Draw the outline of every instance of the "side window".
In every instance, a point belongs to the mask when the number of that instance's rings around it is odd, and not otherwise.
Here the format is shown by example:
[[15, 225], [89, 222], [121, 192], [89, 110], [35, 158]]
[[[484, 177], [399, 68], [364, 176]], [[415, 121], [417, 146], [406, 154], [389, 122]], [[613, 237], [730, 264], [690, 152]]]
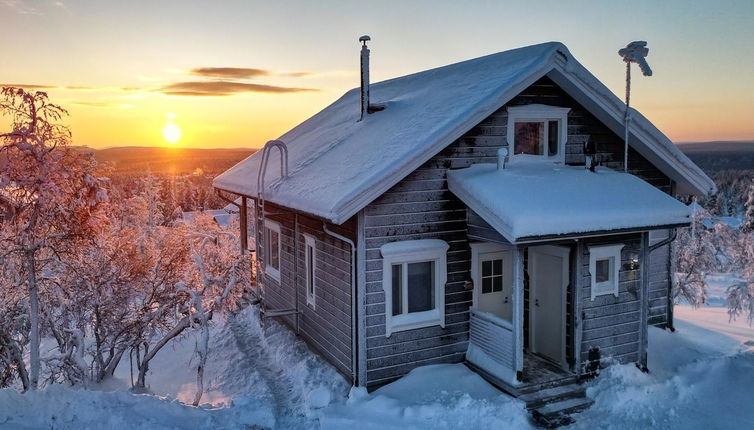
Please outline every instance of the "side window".
[[390, 336], [393, 332], [437, 325], [444, 326], [444, 304], [445, 284], [447, 280], [447, 243], [441, 240], [429, 239], [388, 243], [382, 246], [381, 251], [383, 258], [383, 289], [385, 293], [386, 323], [386, 336]]
[[264, 250], [265, 272], [273, 278], [280, 281], [280, 251], [281, 245], [280, 224], [270, 220], [264, 220]]
[[316, 242], [313, 236], [306, 234], [304, 235], [305, 243], [305, 261], [306, 303], [314, 309], [316, 306], [316, 278], [315, 274], [316, 264]]
[[619, 295], [619, 271], [621, 263], [621, 251], [624, 245], [623, 244], [612, 245], [589, 247], [590, 257], [590, 264], [589, 268], [591, 279], [591, 299], [593, 300], [598, 296], [612, 294], [616, 297]]

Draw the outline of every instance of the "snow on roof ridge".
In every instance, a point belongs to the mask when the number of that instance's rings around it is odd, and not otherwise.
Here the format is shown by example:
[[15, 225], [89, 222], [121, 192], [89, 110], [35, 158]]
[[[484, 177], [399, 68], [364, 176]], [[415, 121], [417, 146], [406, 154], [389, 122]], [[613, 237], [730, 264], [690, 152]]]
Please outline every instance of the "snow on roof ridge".
[[[289, 147], [290, 175], [282, 182], [276, 169], [270, 169], [265, 177], [268, 188], [264, 195], [268, 201], [328, 219], [337, 224], [344, 222], [434, 155], [538, 79], [557, 69], [575, 77], [587, 98], [598, 98], [613, 116], [622, 111], [622, 102], [577, 61], [561, 42], [547, 42], [483, 56], [375, 83], [370, 88], [373, 101], [387, 104], [387, 109], [358, 120], [360, 115], [358, 100], [359, 88], [349, 90], [334, 102], [280, 137]], [[223, 190], [253, 197], [256, 193], [256, 179], [260, 153], [250, 156], [216, 178], [212, 185]], [[642, 137], [656, 142], [647, 144], [648, 151], [668, 153], [678, 163], [668, 162], [667, 168], [676, 169], [681, 179], [700, 172], [699, 168], [689, 169], [673, 144], [671, 148], [661, 140], [664, 136], [644, 131]], [[279, 162], [278, 153], [272, 152], [268, 165], [275, 166]], [[687, 179], [694, 187], [699, 187], [700, 180]]]

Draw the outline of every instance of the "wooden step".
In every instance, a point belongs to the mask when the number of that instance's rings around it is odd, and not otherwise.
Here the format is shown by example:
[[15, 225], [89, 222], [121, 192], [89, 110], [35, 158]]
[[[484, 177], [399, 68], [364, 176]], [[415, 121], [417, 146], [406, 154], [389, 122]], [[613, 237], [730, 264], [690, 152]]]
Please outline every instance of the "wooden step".
[[585, 397], [578, 397], [576, 398], [570, 398], [556, 402], [547, 404], [532, 411], [532, 416], [535, 422], [539, 425], [546, 428], [555, 428], [570, 424], [575, 421], [570, 415], [584, 410], [593, 404], [592, 400]]
[[574, 384], [578, 382], [578, 376], [570, 374], [561, 378], [539, 383], [528, 384], [518, 387], [519, 394], [534, 393], [547, 389], [561, 386]]
[[530, 393], [523, 394], [518, 398], [525, 402], [527, 409], [536, 409], [544, 406], [548, 404], [557, 402], [568, 399], [577, 398], [584, 398], [586, 394], [585, 388], [581, 384], [572, 383], [572, 384], [557, 386]]

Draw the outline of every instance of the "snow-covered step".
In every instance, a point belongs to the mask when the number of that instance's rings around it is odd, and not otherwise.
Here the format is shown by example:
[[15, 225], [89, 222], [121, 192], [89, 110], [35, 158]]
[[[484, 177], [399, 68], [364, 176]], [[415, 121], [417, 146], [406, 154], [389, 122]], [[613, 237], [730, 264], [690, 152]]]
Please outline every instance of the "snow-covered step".
[[585, 388], [579, 384], [570, 384], [566, 385], [549, 388], [534, 392], [523, 394], [518, 398], [525, 402], [528, 409], [534, 409], [539, 408], [548, 404], [557, 402], [568, 399], [585, 397]]
[[532, 415], [537, 424], [547, 428], [555, 428], [569, 424], [575, 421], [569, 415], [586, 409], [594, 402], [590, 399], [585, 397], [578, 397], [576, 398], [571, 398], [548, 404], [532, 411]]

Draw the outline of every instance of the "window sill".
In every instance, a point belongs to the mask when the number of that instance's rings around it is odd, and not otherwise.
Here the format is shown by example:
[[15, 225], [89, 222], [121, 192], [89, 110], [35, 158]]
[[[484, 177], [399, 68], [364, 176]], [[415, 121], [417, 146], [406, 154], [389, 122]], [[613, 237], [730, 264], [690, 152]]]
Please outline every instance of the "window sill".
[[386, 337], [389, 337], [392, 333], [422, 328], [439, 325], [444, 328], [445, 324], [439, 309], [435, 309], [430, 311], [419, 312], [402, 315], [390, 316], [386, 322]]
[[280, 282], [280, 274], [279, 270], [273, 268], [273, 267], [269, 266], [265, 266], [265, 274], [266, 274], [273, 279], [278, 282]]

